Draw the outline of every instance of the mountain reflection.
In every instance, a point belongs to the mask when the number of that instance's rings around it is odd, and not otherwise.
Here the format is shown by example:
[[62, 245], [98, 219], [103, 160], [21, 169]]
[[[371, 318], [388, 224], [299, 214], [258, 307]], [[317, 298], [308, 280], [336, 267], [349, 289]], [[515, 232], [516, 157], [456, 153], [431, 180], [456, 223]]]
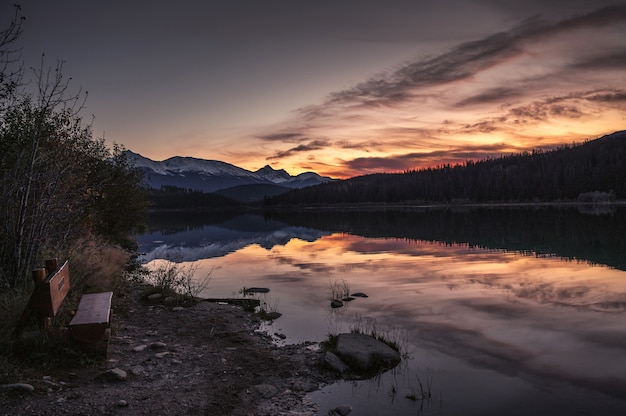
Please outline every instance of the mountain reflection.
[[[625, 242], [626, 219], [624, 207], [607, 212], [569, 208], [546, 208], [538, 209], [455, 209], [268, 213], [264, 215], [162, 215], [151, 218], [151, 232], [137, 237], [146, 262], [163, 257], [180, 261], [197, 261], [201, 270], [211, 270], [212, 280], [205, 297], [230, 297], [242, 287], [270, 287], [267, 303], [278, 304], [283, 315], [267, 333], [284, 332], [287, 342], [323, 341], [330, 332], [349, 331], [361, 318], [375, 321], [377, 328], [399, 330], [410, 356], [405, 365], [413, 381], [384, 373], [379, 385], [397, 386], [399, 391], [411, 390], [416, 374], [428, 367], [434, 376], [437, 390], [443, 392], [447, 414], [503, 414], [556, 414], [625, 414], [626, 381], [625, 338], [623, 324], [626, 311]], [[390, 389], [384, 388], [370, 397], [349, 400], [361, 414], [416, 414], [405, 400], [383, 405]], [[348, 283], [352, 290], [369, 294], [369, 298], [353, 300], [337, 310], [329, 307], [329, 285], [335, 281]], [[332, 403], [343, 401], [353, 393], [331, 385], [315, 398]], [[485, 402], [495, 410], [485, 413]]]
[[142, 253], [140, 260], [148, 262], [155, 259], [166, 259], [177, 262], [185, 262], [224, 256], [250, 245], [258, 245], [268, 250], [277, 245], [284, 245], [294, 238], [306, 241], [314, 241], [329, 233], [313, 229], [289, 225], [283, 222], [264, 218], [258, 215], [241, 215], [237, 216], [221, 214], [215, 214], [210, 216], [194, 214], [178, 215], [161, 215], [151, 217], [151, 226], [149, 232], [135, 237]]
[[166, 251], [169, 260], [188, 261], [221, 256], [252, 244], [269, 249], [276, 245], [284, 245], [293, 238], [309, 241], [337, 232], [372, 238], [394, 238], [465, 245], [482, 249], [512, 251], [539, 256], [552, 256], [604, 265], [626, 271], [626, 233], [618, 231], [626, 229], [626, 209], [585, 207], [579, 208], [545, 208], [521, 208], [426, 209], [412, 210], [272, 212], [264, 216], [252, 214], [240, 215], [224, 213], [201, 214], [187, 213], [154, 214], [150, 219], [150, 232], [135, 237], [145, 253], [141, 258], [146, 261], [163, 257]]

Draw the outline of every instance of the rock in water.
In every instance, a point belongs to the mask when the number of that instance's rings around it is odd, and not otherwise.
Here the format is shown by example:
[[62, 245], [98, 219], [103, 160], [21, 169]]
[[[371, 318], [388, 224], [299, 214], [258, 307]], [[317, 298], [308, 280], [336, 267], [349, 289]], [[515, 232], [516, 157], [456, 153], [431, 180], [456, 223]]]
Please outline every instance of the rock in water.
[[269, 288], [251, 287], [253, 288], [248, 288], [244, 289], [244, 293], [267, 293], [271, 290]]
[[352, 411], [352, 407], [348, 405], [341, 405], [336, 407], [332, 410], [333, 414], [332, 412], [333, 415], [342, 416], [347, 416]]
[[352, 297], [355, 297], [368, 298], [368, 295], [364, 293], [360, 292], [355, 293], [351, 294]]
[[383, 363], [386, 367], [392, 367], [401, 361], [401, 357], [399, 353], [384, 343], [368, 335], [351, 333], [339, 334], [337, 340], [337, 354], [342, 357], [349, 357], [349, 361], [354, 363], [357, 369], [366, 370], [379, 363]]
[[327, 351], [324, 357], [324, 362], [331, 368], [339, 373], [343, 373], [348, 372], [349, 368], [338, 356], [331, 352]]
[[339, 308], [343, 306], [343, 302], [339, 300], [333, 300], [331, 303], [331, 307], [334, 308]]

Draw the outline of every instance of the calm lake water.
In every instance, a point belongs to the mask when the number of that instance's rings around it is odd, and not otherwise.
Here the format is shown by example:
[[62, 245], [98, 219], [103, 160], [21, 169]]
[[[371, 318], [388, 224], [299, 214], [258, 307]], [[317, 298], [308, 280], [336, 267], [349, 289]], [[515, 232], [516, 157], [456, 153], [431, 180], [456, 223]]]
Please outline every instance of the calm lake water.
[[[269, 287], [270, 292], [259, 299], [284, 315], [261, 330], [287, 337], [277, 343], [325, 340], [329, 333], [347, 332], [355, 326], [373, 328], [399, 341], [408, 357], [395, 369], [374, 380], [336, 383], [310, 395], [320, 406], [320, 416], [341, 403], [353, 406], [353, 415], [626, 415], [626, 209], [601, 207], [531, 209], [395, 210], [380, 212], [314, 212], [265, 215], [156, 215], [151, 218], [151, 231], [138, 237], [143, 261], [153, 265], [165, 260], [197, 266], [198, 279], [210, 273], [211, 281], [204, 297], [233, 297], [244, 287]], [[369, 298], [359, 298], [338, 309], [330, 308], [330, 285], [345, 282], [352, 292], [365, 292]], [[433, 397], [414, 401], [405, 396], [421, 395], [420, 383]]]

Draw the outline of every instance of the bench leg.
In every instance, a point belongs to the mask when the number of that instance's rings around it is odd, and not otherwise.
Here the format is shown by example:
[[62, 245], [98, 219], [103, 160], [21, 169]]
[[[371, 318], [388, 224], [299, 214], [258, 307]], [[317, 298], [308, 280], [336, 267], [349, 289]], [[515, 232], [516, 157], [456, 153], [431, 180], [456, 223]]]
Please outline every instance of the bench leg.
[[94, 343], [81, 342], [73, 338], [71, 340], [73, 347], [79, 350], [90, 353], [95, 353], [104, 357], [109, 357], [109, 345], [111, 334], [111, 328], [106, 328], [103, 333], [102, 337]]

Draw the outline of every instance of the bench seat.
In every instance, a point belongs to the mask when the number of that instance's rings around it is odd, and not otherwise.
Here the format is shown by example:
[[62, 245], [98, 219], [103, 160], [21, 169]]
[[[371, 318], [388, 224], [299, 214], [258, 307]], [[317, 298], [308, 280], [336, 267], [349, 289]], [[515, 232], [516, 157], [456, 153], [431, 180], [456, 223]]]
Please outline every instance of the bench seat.
[[69, 329], [72, 339], [84, 343], [96, 343], [106, 336], [110, 321], [112, 292], [104, 292], [100, 293], [85, 294], [81, 298], [75, 315], [69, 323]]

